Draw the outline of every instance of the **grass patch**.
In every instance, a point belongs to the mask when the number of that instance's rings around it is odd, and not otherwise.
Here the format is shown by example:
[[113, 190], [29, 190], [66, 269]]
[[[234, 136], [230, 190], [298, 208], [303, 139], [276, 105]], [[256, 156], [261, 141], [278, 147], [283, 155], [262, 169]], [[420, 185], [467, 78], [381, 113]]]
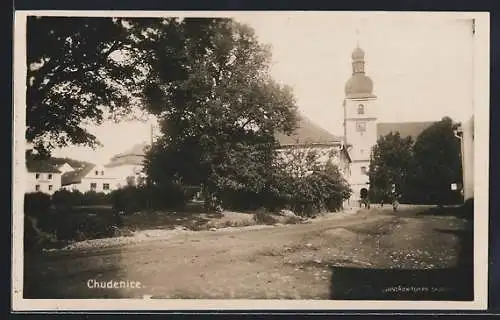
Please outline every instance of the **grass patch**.
[[188, 212], [167, 212], [158, 211], [154, 212], [141, 212], [130, 215], [124, 217], [124, 226], [135, 231], [157, 229], [172, 229], [176, 226], [182, 226], [191, 229], [195, 228], [199, 225], [205, 224], [209, 221], [209, 217], [203, 217], [202, 215]]

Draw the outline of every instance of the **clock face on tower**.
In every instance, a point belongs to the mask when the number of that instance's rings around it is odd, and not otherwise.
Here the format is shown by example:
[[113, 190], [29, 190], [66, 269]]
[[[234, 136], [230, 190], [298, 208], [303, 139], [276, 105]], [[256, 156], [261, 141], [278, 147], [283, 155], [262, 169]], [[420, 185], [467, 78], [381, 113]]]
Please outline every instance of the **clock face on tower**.
[[365, 132], [366, 130], [366, 123], [363, 121], [360, 121], [356, 122], [356, 131], [361, 132]]

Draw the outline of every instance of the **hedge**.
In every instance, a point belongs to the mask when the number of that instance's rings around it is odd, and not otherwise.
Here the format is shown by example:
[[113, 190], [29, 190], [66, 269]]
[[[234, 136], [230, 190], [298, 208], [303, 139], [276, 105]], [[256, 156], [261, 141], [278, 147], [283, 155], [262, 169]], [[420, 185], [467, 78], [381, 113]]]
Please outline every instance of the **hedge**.
[[37, 216], [43, 215], [48, 213], [52, 204], [50, 195], [40, 192], [33, 193], [26, 193], [24, 197], [24, 210], [25, 214], [36, 217]]
[[65, 207], [69, 206], [92, 205], [111, 205], [112, 203], [111, 197], [109, 194], [101, 193], [90, 191], [83, 193], [77, 190], [74, 191], [60, 190], [55, 192], [52, 196], [52, 204], [56, 206], [61, 206]]
[[179, 185], [171, 184], [170, 185], [158, 186], [141, 186], [143, 187], [130, 186], [113, 191], [110, 196], [113, 207], [116, 211], [123, 212], [127, 214], [133, 213], [141, 210], [158, 209], [183, 209], [188, 201], [193, 197], [196, 192], [193, 188], [186, 188]]
[[341, 209], [343, 201], [350, 197], [351, 191], [346, 181], [341, 177], [336, 168], [327, 168], [304, 177], [297, 177], [290, 174], [285, 171], [278, 171], [274, 177], [268, 181], [265, 187], [259, 192], [254, 192], [246, 190], [223, 190], [219, 195], [224, 207], [231, 210], [255, 210], [258, 208], [266, 208], [267, 210], [276, 212], [282, 209], [289, 209], [300, 215], [307, 216], [311, 216], [317, 213], [327, 211], [334, 212]]

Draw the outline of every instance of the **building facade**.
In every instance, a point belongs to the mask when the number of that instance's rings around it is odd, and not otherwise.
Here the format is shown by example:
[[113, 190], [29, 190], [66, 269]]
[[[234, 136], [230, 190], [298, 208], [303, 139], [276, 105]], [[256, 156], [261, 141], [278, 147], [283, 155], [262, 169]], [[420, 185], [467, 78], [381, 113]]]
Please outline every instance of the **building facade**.
[[55, 167], [48, 162], [43, 160], [37, 160], [27, 159], [26, 164], [27, 173], [26, 190], [25, 192], [29, 193], [36, 192], [40, 192], [45, 193], [51, 195], [55, 192], [61, 188], [61, 172]]
[[83, 193], [91, 191], [99, 193], [109, 193], [119, 187], [117, 178], [102, 165], [89, 164], [79, 169], [64, 173], [61, 180], [62, 188], [69, 191], [79, 191]]
[[343, 101], [344, 120], [343, 124], [344, 128], [344, 143], [349, 146], [349, 153], [352, 161], [351, 166], [351, 174], [349, 178], [349, 182], [353, 191], [351, 199], [355, 201], [360, 200], [360, 196], [362, 192], [368, 192], [369, 188], [369, 171], [372, 148], [377, 143], [377, 97], [373, 93], [373, 82], [365, 73], [365, 53], [361, 48], [356, 47], [352, 54], [352, 74], [346, 83], [345, 88], [345, 97]]
[[146, 152], [149, 146], [145, 143], [134, 145], [131, 149], [116, 155], [111, 158], [110, 162], [105, 165], [106, 170], [111, 173], [109, 174], [116, 178], [116, 183], [118, 189], [126, 186], [130, 183], [139, 184], [141, 180], [147, 178], [144, 172], [144, 163], [146, 155]]

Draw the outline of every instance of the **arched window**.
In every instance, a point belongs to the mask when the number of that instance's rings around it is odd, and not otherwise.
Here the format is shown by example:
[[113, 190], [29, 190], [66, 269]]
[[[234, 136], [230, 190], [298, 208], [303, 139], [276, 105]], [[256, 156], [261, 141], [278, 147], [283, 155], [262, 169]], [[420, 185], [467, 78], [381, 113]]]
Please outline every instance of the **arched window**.
[[357, 108], [357, 112], [360, 116], [361, 115], [365, 113], [364, 106], [363, 104], [359, 104]]

